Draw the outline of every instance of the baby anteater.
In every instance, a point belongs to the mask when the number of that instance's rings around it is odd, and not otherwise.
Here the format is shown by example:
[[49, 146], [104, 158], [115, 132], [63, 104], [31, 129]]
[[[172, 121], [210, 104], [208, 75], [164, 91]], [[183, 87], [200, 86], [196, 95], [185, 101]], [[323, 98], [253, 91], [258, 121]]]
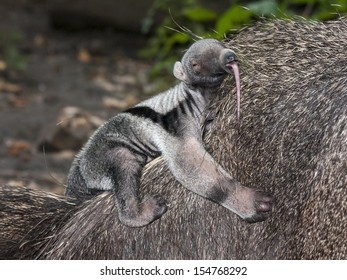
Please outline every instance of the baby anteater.
[[208, 112], [210, 103], [214, 98], [220, 85], [228, 74], [234, 73], [237, 87], [238, 103], [240, 89], [237, 62], [235, 53], [216, 40], [206, 39], [195, 42], [184, 55], [181, 62], [176, 62], [174, 68], [174, 74], [181, 82], [174, 87], [119, 114], [112, 118], [97, 130], [77, 156], [74, 161], [68, 177], [66, 195], [80, 197], [86, 197], [104, 191], [111, 191], [117, 203], [120, 221], [126, 225], [133, 227], [145, 226], [163, 215], [167, 209], [164, 199], [157, 195], [146, 194], [141, 200], [138, 188], [140, 184], [141, 173], [144, 166], [157, 157], [162, 156], [175, 178], [186, 188], [223, 206], [237, 214], [248, 222], [258, 222], [267, 218], [271, 210], [271, 198], [268, 194], [248, 188], [243, 186], [224, 170], [206, 151], [203, 146], [202, 139], [204, 118]]

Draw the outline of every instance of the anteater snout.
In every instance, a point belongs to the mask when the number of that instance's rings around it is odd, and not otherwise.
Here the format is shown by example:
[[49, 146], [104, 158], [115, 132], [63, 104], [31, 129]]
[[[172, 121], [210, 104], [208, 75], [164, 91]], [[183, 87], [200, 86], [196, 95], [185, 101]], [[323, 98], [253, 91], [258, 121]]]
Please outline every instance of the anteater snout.
[[227, 66], [229, 64], [234, 63], [232, 62], [237, 62], [237, 57], [235, 53], [232, 50], [228, 49], [224, 49], [221, 54], [220, 60], [221, 60], [222, 65]]
[[237, 60], [236, 54], [231, 51], [230, 52], [227, 56], [226, 59], [226, 63], [236, 62]]

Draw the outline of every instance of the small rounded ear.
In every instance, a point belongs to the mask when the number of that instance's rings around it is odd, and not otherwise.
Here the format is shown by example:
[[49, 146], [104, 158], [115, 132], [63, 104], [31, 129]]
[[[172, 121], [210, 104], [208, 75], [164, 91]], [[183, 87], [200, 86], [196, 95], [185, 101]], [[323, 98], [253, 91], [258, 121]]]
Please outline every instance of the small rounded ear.
[[187, 82], [189, 81], [187, 76], [183, 69], [182, 63], [178, 61], [176, 63], [175, 61], [173, 73], [176, 78], [182, 81]]

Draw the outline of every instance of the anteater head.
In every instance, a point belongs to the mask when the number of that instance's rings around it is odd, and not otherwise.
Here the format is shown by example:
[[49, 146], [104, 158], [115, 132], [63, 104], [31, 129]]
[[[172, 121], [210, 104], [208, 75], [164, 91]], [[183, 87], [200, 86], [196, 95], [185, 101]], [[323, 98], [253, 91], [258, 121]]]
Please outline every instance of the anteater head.
[[220, 85], [228, 74], [233, 72], [232, 66], [237, 65], [237, 59], [235, 54], [232, 50], [227, 48], [220, 42], [214, 39], [204, 39], [196, 42], [190, 47], [184, 55], [181, 62], [176, 62], [174, 68], [174, 74], [176, 78], [192, 86], [205, 87], [216, 87]]

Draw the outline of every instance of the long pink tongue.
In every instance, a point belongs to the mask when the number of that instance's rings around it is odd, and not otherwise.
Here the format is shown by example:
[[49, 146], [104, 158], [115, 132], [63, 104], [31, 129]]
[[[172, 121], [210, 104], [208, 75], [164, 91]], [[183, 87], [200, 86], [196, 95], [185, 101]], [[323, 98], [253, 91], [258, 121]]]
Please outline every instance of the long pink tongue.
[[239, 69], [237, 63], [232, 63], [230, 64], [233, 70], [235, 79], [237, 92], [236, 91], [237, 97], [237, 119], [239, 122], [240, 118], [240, 101], [241, 97], [240, 86], [240, 78]]

